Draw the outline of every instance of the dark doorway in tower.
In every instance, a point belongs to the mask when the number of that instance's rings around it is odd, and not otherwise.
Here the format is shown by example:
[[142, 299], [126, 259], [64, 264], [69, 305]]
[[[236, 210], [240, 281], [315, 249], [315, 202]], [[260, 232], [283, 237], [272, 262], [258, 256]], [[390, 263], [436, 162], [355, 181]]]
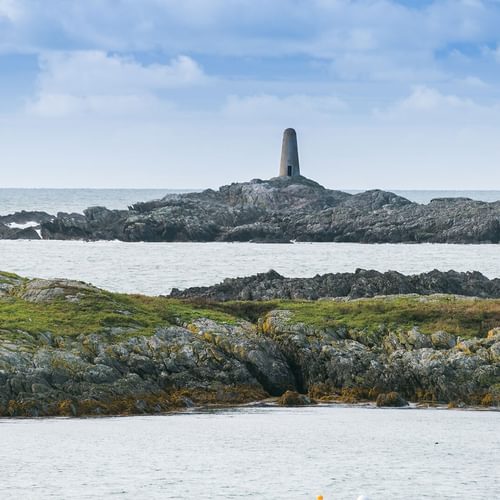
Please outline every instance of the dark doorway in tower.
[[288, 165], [287, 175], [290, 177], [292, 176], [292, 166], [290, 165]]

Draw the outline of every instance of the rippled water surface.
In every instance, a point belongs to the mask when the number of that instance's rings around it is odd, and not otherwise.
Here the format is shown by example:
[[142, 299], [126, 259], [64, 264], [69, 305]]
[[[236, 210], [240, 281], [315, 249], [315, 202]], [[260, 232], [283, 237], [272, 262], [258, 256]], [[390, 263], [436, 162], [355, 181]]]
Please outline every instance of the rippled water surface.
[[141, 243], [58, 241], [0, 241], [0, 270], [15, 272], [25, 276], [46, 278], [61, 277], [80, 279], [114, 291], [160, 294], [168, 293], [172, 287], [182, 288], [215, 284], [227, 277], [245, 276], [274, 269], [284, 275], [292, 277], [306, 277], [329, 272], [353, 272], [356, 268], [375, 269], [380, 271], [395, 270], [404, 273], [418, 273], [435, 269], [464, 271], [477, 270], [491, 278], [500, 276], [500, 245], [394, 244], [371, 245], [339, 243], [258, 244], [246, 243]]
[[0, 420], [0, 477], [2, 499], [96, 499], [111, 498], [142, 499], [314, 499], [321, 493], [326, 500], [355, 499], [362, 493], [372, 499], [495, 499], [500, 491], [500, 467], [498, 459], [500, 448], [500, 413], [450, 410], [389, 410], [358, 408], [317, 407], [301, 409], [251, 409], [201, 414], [123, 418], [24, 420]]
[[[109, 498], [142, 499], [314, 499], [321, 493], [326, 500], [354, 499], [363, 494], [372, 499], [491, 499], [499, 497], [500, 413], [491, 412], [432, 410], [389, 410], [342, 407], [319, 407], [299, 409], [250, 409], [149, 417], [85, 419], [0, 419], [0, 499], [98, 499]], [[284, 245], [238, 243], [148, 243], [45, 241], [0, 241], [0, 269], [34, 277], [66, 277], [84, 280], [111, 290], [152, 294], [168, 293], [172, 288], [215, 284], [226, 277], [244, 276], [273, 269], [285, 275], [298, 277], [330, 272], [349, 272], [362, 268], [417, 273], [436, 269], [461, 271], [478, 270], [490, 277], [500, 277], [500, 245], [373, 245], [320, 243]], [[35, 196], [31, 190], [0, 190], [0, 214], [27, 209], [80, 211], [93, 203], [120, 209], [135, 201], [163, 196], [161, 191], [112, 190], [108, 193], [91, 189], [83, 192], [39, 190]], [[407, 197], [424, 202], [438, 193], [415, 194]], [[479, 193], [477, 198], [498, 199], [499, 195]]]
[[[22, 210], [39, 210], [54, 214], [60, 211], [69, 212], [81, 212], [90, 206], [105, 206], [111, 209], [125, 209], [130, 205], [136, 202], [162, 198], [168, 193], [180, 193], [190, 191], [197, 191], [197, 189], [186, 189], [182, 190], [176, 189], [50, 189], [0, 188], [0, 216]], [[434, 198], [447, 197], [465, 197], [488, 202], [500, 200], [500, 191], [489, 190], [485, 191], [470, 190], [464, 191], [436, 190], [392, 190], [397, 194], [417, 203], [427, 203]], [[359, 193], [359, 190], [345, 190], [352, 194]]]

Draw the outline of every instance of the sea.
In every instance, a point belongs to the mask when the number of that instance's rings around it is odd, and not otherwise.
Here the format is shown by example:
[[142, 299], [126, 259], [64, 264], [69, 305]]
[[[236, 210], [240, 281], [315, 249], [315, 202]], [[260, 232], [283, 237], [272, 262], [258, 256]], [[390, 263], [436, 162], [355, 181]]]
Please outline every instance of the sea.
[[497, 500], [500, 487], [499, 439], [499, 412], [434, 409], [383, 409], [340, 406], [321, 406], [305, 408], [247, 408], [145, 417], [69, 419], [0, 419], [0, 497], [5, 500], [34, 499], [151, 499], [200, 499], [315, 500], [321, 494], [325, 500], [355, 500], [361, 497], [373, 500], [440, 499]]
[[[167, 194], [200, 191], [200, 189], [95, 189], [60, 189], [42, 188], [38, 189], [20, 188], [0, 188], [0, 216], [23, 210], [31, 211], [36, 210], [43, 211], [54, 215], [58, 212], [79, 213], [90, 206], [105, 206], [110, 209], [125, 209], [136, 202], [160, 199]], [[500, 190], [463, 190], [459, 191], [441, 190], [390, 190], [395, 193], [417, 203], [429, 203], [432, 199], [446, 197], [464, 197], [482, 201], [492, 202], [500, 200]], [[360, 190], [343, 190], [352, 194], [360, 193]]]
[[[72, 419], [0, 419], [0, 499], [244, 499], [315, 499], [321, 494], [325, 500], [356, 499], [499, 499], [500, 485], [500, 412], [438, 409], [383, 409], [335, 405], [306, 408], [245, 407], [226, 410], [196, 411], [162, 416]], [[115, 241], [0, 241], [0, 270], [15, 272], [25, 276], [49, 278], [62, 277], [82, 280], [110, 290], [154, 295], [167, 294], [171, 289], [214, 284], [228, 277], [244, 276], [273, 269], [286, 276], [309, 276], [329, 272], [351, 272], [359, 268], [417, 273], [433, 270], [479, 271], [491, 278], [500, 277], [500, 245], [388, 244], [372, 245], [336, 243], [258, 244], [244, 243], [126, 243]], [[137, 201], [162, 198], [169, 190], [100, 190], [0, 189], [0, 216], [21, 210], [80, 212], [92, 204], [121, 209]], [[437, 197], [459, 196], [488, 201], [500, 200], [500, 191], [398, 191], [400, 195], [424, 204]]]

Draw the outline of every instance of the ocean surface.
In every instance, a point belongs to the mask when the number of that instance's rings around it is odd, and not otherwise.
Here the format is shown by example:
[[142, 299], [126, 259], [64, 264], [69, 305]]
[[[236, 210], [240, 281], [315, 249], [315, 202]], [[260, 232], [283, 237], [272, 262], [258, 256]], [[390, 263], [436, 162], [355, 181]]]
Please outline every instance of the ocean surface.
[[[0, 270], [15, 272], [25, 276], [46, 278], [63, 277], [78, 279], [115, 291], [156, 295], [169, 293], [171, 289], [215, 284], [227, 277], [245, 276], [273, 269], [288, 277], [307, 277], [330, 272], [353, 272], [356, 268], [373, 269], [381, 271], [394, 270], [408, 274], [434, 270], [479, 271], [491, 278], [500, 277], [499, 245], [384, 244], [370, 245], [339, 243], [299, 243], [291, 245], [234, 243], [143, 243], [56, 241], [0, 241]], [[22, 210], [43, 210], [53, 214], [59, 211], [78, 212], [91, 205], [102, 205], [112, 208], [122, 209], [133, 203], [162, 197], [168, 192], [181, 192], [177, 190], [153, 189], [146, 190], [120, 189], [0, 189], [0, 215]], [[489, 201], [500, 200], [500, 191], [398, 191], [402, 196], [424, 203], [435, 197], [450, 196], [462, 196]]]
[[497, 499], [500, 489], [499, 434], [500, 412], [423, 409], [376, 409], [349, 407], [316, 407], [299, 409], [255, 408], [164, 416], [85, 419], [0, 420], [0, 495], [3, 500], [36, 499], [230, 499], [315, 500], [321, 493], [325, 500], [354, 500], [363, 495], [372, 500], [405, 499]]
[[[0, 188], [0, 216], [23, 210], [29, 211], [34, 210], [44, 211], [54, 215], [58, 212], [76, 212], [80, 213], [89, 206], [105, 206], [110, 209], [125, 209], [132, 204], [139, 201], [147, 201], [161, 198], [169, 193], [177, 193], [195, 191], [187, 189], [183, 190], [179, 189], [48, 189]], [[449, 191], [437, 190], [427, 191], [393, 190], [394, 193], [419, 203], [427, 203], [434, 198], [445, 197], [466, 197], [483, 201], [500, 201], [500, 191]], [[345, 190], [350, 193], [358, 193], [360, 190]]]
[[[0, 419], [0, 496], [1, 500], [90, 499], [116, 498], [125, 499], [314, 499], [322, 493], [325, 500], [357, 499], [361, 494], [372, 500], [403, 499], [496, 499], [500, 490], [500, 443], [499, 412], [445, 410], [381, 409], [323, 406], [297, 409], [254, 408], [148, 417], [79, 419]], [[245, 243], [143, 243], [56, 241], [0, 241], [0, 269], [31, 277], [60, 277], [80, 279], [114, 291], [165, 295], [170, 289], [213, 284], [227, 277], [244, 276], [273, 269], [287, 276], [308, 276], [329, 272], [350, 272], [360, 268], [417, 273], [434, 269], [463, 271], [478, 270], [491, 278], [500, 276], [500, 245], [381, 244], [373, 245], [338, 243], [255, 244]], [[22, 210], [78, 211], [94, 204], [121, 209], [134, 202], [162, 197], [168, 190], [0, 190], [0, 215]], [[399, 193], [420, 203], [451, 193], [435, 192]], [[457, 195], [492, 201], [500, 198], [500, 192], [453, 193]]]
[[407, 274], [425, 272], [433, 270], [479, 271], [491, 278], [500, 277], [500, 245], [401, 244], [306, 243], [284, 244], [225, 243], [127, 243], [115, 241], [85, 242], [81, 241], [27, 240], [0, 240], [0, 270], [13, 272], [28, 277], [54, 278], [59, 277], [82, 280], [112, 291], [148, 294], [152, 295], [167, 294], [174, 287], [182, 289], [193, 286], [205, 286], [217, 283], [228, 277], [246, 276], [273, 269], [288, 277], [307, 277], [330, 272], [354, 272], [356, 268], [373, 269], [381, 271], [394, 270]]

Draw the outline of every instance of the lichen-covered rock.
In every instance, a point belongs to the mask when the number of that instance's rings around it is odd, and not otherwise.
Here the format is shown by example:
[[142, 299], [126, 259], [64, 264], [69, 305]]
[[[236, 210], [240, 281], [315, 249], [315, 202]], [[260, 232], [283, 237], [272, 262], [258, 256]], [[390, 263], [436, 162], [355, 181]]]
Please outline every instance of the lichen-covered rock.
[[61, 298], [70, 301], [78, 301], [86, 292], [98, 292], [97, 288], [79, 281], [63, 279], [55, 280], [34, 279], [27, 282], [20, 294], [21, 298], [29, 302], [39, 303], [44, 302], [49, 302]]
[[453, 348], [456, 344], [456, 340], [455, 336], [443, 331], [439, 331], [434, 333], [430, 336], [432, 344], [435, 348], [442, 349], [449, 349]]
[[487, 338], [490, 339], [500, 339], [500, 327], [498, 327], [490, 330], [487, 334]]
[[494, 343], [489, 349], [489, 351], [492, 361], [496, 363], [500, 361], [500, 339], [499, 341]]
[[[282, 401], [308, 402], [304, 393], [324, 401], [336, 397], [345, 402], [373, 400], [380, 394], [398, 393], [406, 400], [492, 405], [498, 404], [500, 391], [500, 349], [498, 301], [451, 297], [389, 297], [372, 299], [254, 303], [193, 303], [162, 297], [150, 298], [112, 294], [82, 283], [64, 280], [28, 280], [0, 273], [0, 282], [8, 285], [0, 301], [0, 415], [23, 416], [152, 413], [201, 404], [238, 404], [286, 394]], [[413, 329], [408, 327], [412, 314], [421, 319]], [[449, 327], [457, 336], [444, 332]]]
[[[500, 382], [500, 364], [496, 358], [495, 343], [485, 339], [471, 339], [467, 341], [468, 353], [456, 348], [434, 349], [427, 336], [417, 331], [404, 332], [405, 343], [400, 343], [398, 334], [388, 331], [380, 337], [366, 336], [371, 339], [380, 338], [378, 344], [373, 344], [372, 340], [364, 343], [358, 341], [364, 337], [358, 332], [347, 332], [350, 338], [339, 339], [326, 334], [324, 329], [315, 330], [295, 323], [292, 314], [281, 311], [271, 311], [261, 322], [263, 333], [277, 342], [294, 370], [299, 390], [305, 392], [309, 388], [323, 383], [333, 388], [351, 388], [376, 393], [400, 392], [406, 399], [442, 401], [460, 400], [474, 403], [492, 384]], [[305, 329], [307, 334], [299, 335], [295, 332], [299, 328]]]
[[423, 334], [419, 331], [417, 327], [415, 327], [410, 330], [406, 332], [401, 332], [399, 336], [400, 341], [406, 348], [411, 349], [417, 349], [428, 348], [432, 346], [432, 343], [428, 336]]

